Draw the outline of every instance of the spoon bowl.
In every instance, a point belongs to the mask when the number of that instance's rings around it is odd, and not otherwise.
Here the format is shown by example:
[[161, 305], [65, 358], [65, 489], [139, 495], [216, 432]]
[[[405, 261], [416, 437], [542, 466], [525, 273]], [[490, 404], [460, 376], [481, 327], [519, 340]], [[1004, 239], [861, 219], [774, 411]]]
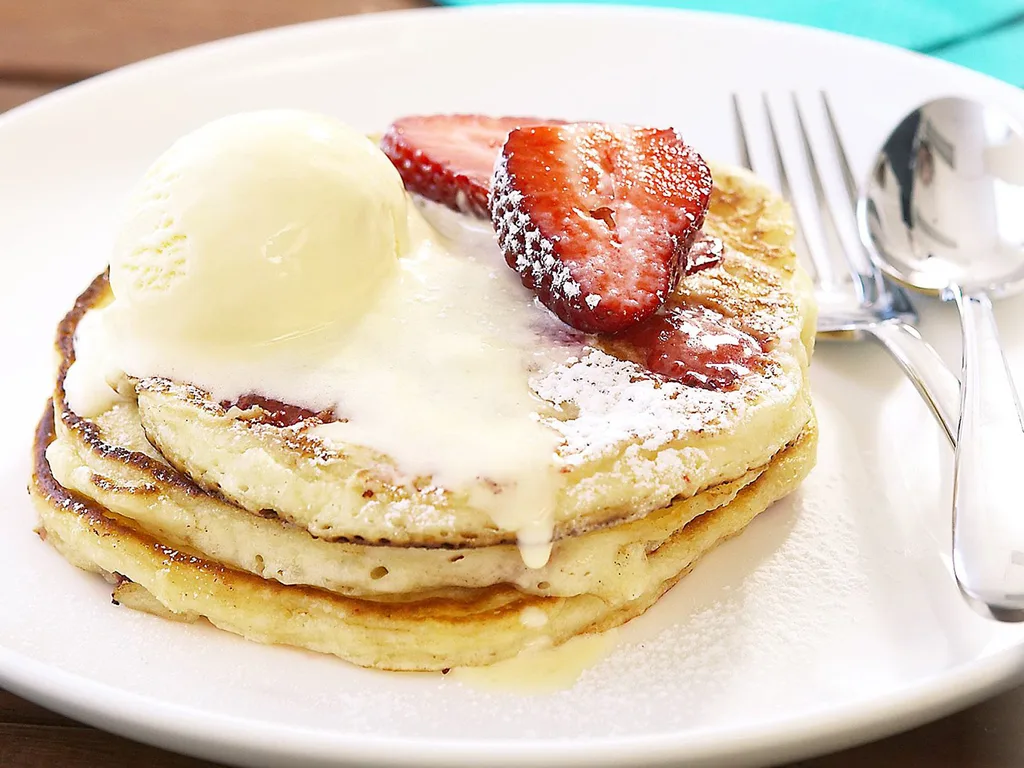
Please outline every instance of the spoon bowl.
[[953, 564], [958, 586], [973, 608], [987, 616], [1006, 621], [1024, 621], [1024, 503], [1019, 502], [1019, 477], [1024, 460], [1024, 425], [1019, 397], [1001, 347], [989, 297], [1003, 297], [1024, 289], [1024, 132], [1002, 111], [962, 98], [944, 98], [926, 103], [908, 114], [881, 148], [858, 203], [858, 220], [862, 238], [883, 272], [906, 286], [957, 302], [963, 335], [960, 414], [954, 467]]
[[955, 283], [966, 293], [984, 291], [997, 298], [1024, 289], [1024, 131], [1005, 113], [963, 98], [944, 98], [927, 103], [910, 113], [889, 136], [876, 160], [862, 196], [859, 219], [863, 235], [878, 255], [879, 268], [901, 283], [929, 293], [939, 294]]

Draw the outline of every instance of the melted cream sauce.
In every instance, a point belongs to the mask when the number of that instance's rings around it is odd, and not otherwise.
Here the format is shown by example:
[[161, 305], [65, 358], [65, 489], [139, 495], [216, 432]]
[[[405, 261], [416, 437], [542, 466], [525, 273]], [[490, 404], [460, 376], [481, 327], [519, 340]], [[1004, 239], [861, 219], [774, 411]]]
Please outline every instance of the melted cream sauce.
[[581, 351], [566, 337], [564, 326], [536, 301], [504, 263], [488, 225], [432, 211], [445, 234], [432, 227], [414, 207], [409, 215], [413, 244], [394, 278], [370, 309], [353, 325], [264, 347], [259, 354], [214, 357], [194, 348], [151, 344], [146, 338], [109, 337], [117, 323], [102, 323], [102, 314], [117, 310], [117, 301], [81, 327], [77, 341], [82, 354], [69, 379], [69, 405], [84, 416], [110, 401], [100, 394], [114, 367], [135, 377], [159, 376], [194, 384], [221, 401], [234, 401], [244, 394], [258, 394], [315, 411], [333, 409], [339, 421], [316, 428], [315, 433], [329, 445], [360, 444], [389, 455], [408, 477], [428, 477], [438, 486], [468, 494], [473, 504], [487, 513], [499, 528], [517, 533], [525, 564], [536, 569], [549, 560], [554, 504], [561, 482], [555, 455], [560, 437], [538, 419], [541, 403], [531, 390], [529, 380]]

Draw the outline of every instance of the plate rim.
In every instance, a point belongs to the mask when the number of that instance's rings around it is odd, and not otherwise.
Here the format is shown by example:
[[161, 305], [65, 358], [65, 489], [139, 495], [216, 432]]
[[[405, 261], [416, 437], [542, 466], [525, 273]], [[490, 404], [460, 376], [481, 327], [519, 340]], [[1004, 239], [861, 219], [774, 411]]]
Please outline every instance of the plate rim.
[[[1024, 641], [992, 652], [984, 652], [970, 662], [875, 697], [851, 701], [818, 711], [768, 720], [741, 729], [721, 727], [695, 732], [579, 739], [486, 740], [406, 738], [346, 734], [263, 721], [253, 730], [254, 719], [207, 712], [129, 691], [41, 661], [0, 644], [0, 685], [17, 695], [100, 728], [178, 752], [227, 762], [271, 765], [282, 759], [327, 764], [371, 762], [380, 765], [477, 765], [482, 758], [496, 766], [522, 764], [595, 765], [656, 764], [678, 759], [749, 761], [756, 763], [817, 755], [897, 733], [948, 714], [1007, 689], [1024, 680]], [[647, 6], [587, 5], [580, 3], [498, 3], [492, 5], [392, 10], [303, 22], [232, 36], [164, 53], [105, 72], [45, 95], [0, 115], [0, 138], [10, 126], [71, 99], [86, 98], [93, 90], [114, 87], [200, 57], [226, 55], [238, 49], [331, 28], [416, 23], [422, 18], [517, 15], [554, 16], [662, 16], [723, 19], [738, 26], [782, 28], [787, 34], [843, 38], [863, 47], [916, 60], [920, 66], [964, 71], [1016, 94], [1024, 109], [1024, 93], [993, 77], [888, 44], [798, 24], [725, 13]]]
[[316, 29], [396, 23], [405, 18], [420, 17], [521, 14], [547, 15], [626, 16], [640, 15], [659, 16], [684, 16], [709, 19], [723, 19], [740, 26], [773, 27], [787, 30], [790, 34], [838, 38], [890, 55], [897, 55], [924, 65], [968, 73], [971, 77], [983, 79], [1011, 93], [1016, 93], [1019, 89], [990, 75], [971, 70], [964, 66], [890, 44], [842, 32], [817, 28], [803, 24], [718, 11], [696, 10], [653, 5], [588, 4], [585, 0], [555, 0], [551, 2], [535, 0], [498, 0], [489, 4], [461, 6], [437, 6], [369, 12], [293, 23], [216, 39], [169, 51], [126, 64], [62, 87], [0, 113], [0, 131], [6, 129], [7, 125], [52, 104], [122, 80], [145, 75], [147, 70], [174, 65], [178, 60], [219, 53], [226, 49], [251, 45]]
[[950, 673], [933, 676], [895, 690], [882, 698], [870, 697], [821, 710], [815, 717], [803, 714], [762, 721], [754, 728], [714, 728], [699, 732], [588, 739], [474, 740], [399, 738], [346, 734], [261, 721], [254, 731], [252, 719], [197, 710], [115, 687], [37, 660], [0, 645], [0, 682], [7, 690], [43, 706], [107, 731], [180, 753], [246, 765], [280, 765], [275, 761], [300, 759], [316, 765], [369, 764], [385, 766], [478, 766], [483, 758], [492, 766], [538, 765], [587, 766], [658, 765], [683, 757], [691, 762], [728, 760], [730, 765], [758, 765], [825, 754], [895, 734], [951, 713], [1024, 682], [1024, 644], [981, 656]]

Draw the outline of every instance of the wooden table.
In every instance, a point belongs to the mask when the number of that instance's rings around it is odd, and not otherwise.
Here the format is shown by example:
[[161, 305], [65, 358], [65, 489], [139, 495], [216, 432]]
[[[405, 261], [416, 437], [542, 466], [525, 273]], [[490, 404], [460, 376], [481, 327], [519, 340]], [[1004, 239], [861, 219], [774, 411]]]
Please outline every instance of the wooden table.
[[[278, 25], [342, 15], [429, 5], [426, 0], [0, 0], [0, 112], [67, 84], [135, 60], [212, 39]], [[1018, 688], [955, 716], [884, 741], [800, 764], [805, 768], [825, 768], [942, 766], [980, 768], [1024, 766], [1024, 688]], [[167, 753], [104, 733], [51, 713], [0, 689], [0, 765], [4, 768], [81, 768], [87, 766], [147, 766], [151, 768], [200, 768], [210, 763]]]

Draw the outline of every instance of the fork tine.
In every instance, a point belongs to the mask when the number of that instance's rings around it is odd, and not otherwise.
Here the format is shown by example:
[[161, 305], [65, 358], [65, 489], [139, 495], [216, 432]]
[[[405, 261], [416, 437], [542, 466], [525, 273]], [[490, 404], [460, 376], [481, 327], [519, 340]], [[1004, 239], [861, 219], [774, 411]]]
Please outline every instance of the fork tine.
[[791, 204], [796, 216], [798, 227], [797, 235], [805, 253], [809, 256], [818, 284], [829, 287], [837, 285], [837, 279], [824, 245], [821, 241], [809, 236], [811, 223], [814, 219], [814, 214], [808, 211], [793, 194], [789, 173], [773, 115], [773, 111], [767, 94], [763, 94], [763, 104], [775, 161], [776, 170], [782, 194]]
[[[865, 287], [855, 254], [851, 253], [848, 245], [844, 242], [836, 212], [826, 191], [817, 160], [817, 152], [812, 144], [797, 96], [793, 93], [792, 98], [795, 115], [804, 150], [808, 168], [824, 226], [826, 218], [831, 231], [834, 249], [842, 252], [842, 265], [837, 268], [840, 273], [845, 270], [852, 279], [858, 296], [861, 300], [865, 300]], [[847, 209], [848, 214], [852, 215], [853, 206]], [[854, 190], [853, 198], [855, 206], [856, 194]], [[847, 184], [848, 197], [851, 190]], [[835, 264], [838, 259], [833, 259], [831, 264]], [[838, 130], [834, 136], [838, 140]], [[848, 163], [845, 171], [849, 173]], [[838, 163], [843, 166], [843, 160]]]
[[[773, 150], [777, 174], [779, 179], [781, 191], [787, 199], [792, 199], [792, 192], [784, 158], [782, 152], [769, 100], [767, 94], [763, 94], [763, 102], [771, 141]], [[797, 214], [799, 219], [799, 211]]]
[[753, 170], [746, 128], [744, 122], [737, 93], [732, 93], [732, 100], [734, 115], [734, 119], [737, 131], [740, 155], [740, 165], [748, 170]]
[[[850, 211], [856, 210], [858, 203], [858, 184], [852, 172], [827, 92], [821, 91], [820, 95], [833, 148], [845, 187]], [[913, 306], [904, 289], [898, 286], [887, 285], [881, 273], [870, 265], [870, 257], [862, 245], [856, 255], [863, 257], [866, 268], [866, 274], [862, 275], [860, 288], [866, 285], [871, 285], [876, 296], [889, 294], [894, 310], [913, 313]], [[851, 260], [851, 254], [847, 251], [847, 261]]]
[[[752, 172], [757, 172], [754, 166], [750, 149], [749, 134], [738, 94], [733, 92], [732, 101], [741, 165]], [[803, 235], [802, 228], [798, 227], [795, 236], [799, 246], [797, 250], [798, 256], [816, 282], [819, 276], [815, 264], [807, 262], [808, 249]], [[777, 170], [780, 181], [780, 189], [788, 198], [788, 180], [777, 158]], [[778, 154], [778, 148], [776, 144], [776, 151]]]
[[847, 154], [844, 148], [828, 95], [825, 91], [820, 91], [821, 98], [826, 116], [830, 134], [849, 200], [851, 209], [855, 208], [857, 204], [858, 190], [857, 183], [850, 167]]

